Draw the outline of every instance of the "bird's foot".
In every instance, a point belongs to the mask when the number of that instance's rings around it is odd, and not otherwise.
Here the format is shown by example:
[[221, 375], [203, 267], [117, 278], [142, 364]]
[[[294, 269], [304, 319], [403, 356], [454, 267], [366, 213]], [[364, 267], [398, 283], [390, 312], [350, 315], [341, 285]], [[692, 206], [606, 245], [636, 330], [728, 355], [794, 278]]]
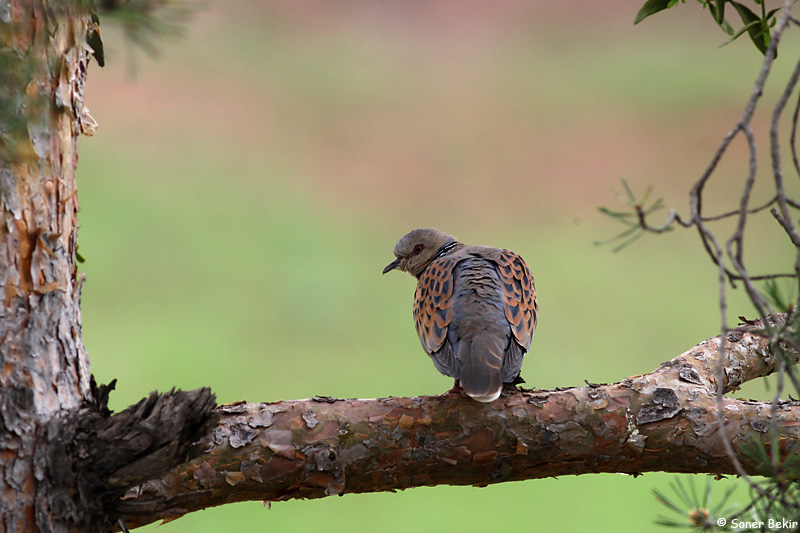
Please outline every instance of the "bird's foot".
[[443, 394], [444, 396], [451, 395], [458, 395], [462, 397], [468, 398], [468, 395], [464, 391], [460, 384], [460, 380], [456, 379], [454, 382], [454, 386]]

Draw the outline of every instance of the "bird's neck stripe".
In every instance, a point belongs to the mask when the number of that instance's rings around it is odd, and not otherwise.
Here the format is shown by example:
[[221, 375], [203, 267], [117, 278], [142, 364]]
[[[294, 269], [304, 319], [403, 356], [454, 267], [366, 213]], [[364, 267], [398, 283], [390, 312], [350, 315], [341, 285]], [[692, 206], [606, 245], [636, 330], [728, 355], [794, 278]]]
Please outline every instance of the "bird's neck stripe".
[[439, 258], [445, 255], [458, 245], [458, 241], [451, 241], [440, 248], [432, 259], [431, 261], [434, 261]]

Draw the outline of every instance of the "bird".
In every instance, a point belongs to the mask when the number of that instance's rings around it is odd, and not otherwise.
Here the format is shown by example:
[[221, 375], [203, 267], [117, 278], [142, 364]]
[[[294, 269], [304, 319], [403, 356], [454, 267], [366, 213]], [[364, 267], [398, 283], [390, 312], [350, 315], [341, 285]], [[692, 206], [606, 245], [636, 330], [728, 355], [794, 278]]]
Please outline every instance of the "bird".
[[396, 258], [383, 269], [383, 274], [396, 270], [407, 272], [417, 279], [413, 310], [415, 327], [423, 348], [441, 374], [455, 379], [454, 390], [460, 390], [477, 402], [492, 402], [500, 396], [504, 383], [512, 383], [518, 378], [524, 355], [528, 353], [538, 318], [538, 309], [533, 275], [524, 260], [514, 251], [484, 246], [472, 246], [458, 242], [456, 238], [433, 228], [419, 228], [398, 239], [393, 251]]

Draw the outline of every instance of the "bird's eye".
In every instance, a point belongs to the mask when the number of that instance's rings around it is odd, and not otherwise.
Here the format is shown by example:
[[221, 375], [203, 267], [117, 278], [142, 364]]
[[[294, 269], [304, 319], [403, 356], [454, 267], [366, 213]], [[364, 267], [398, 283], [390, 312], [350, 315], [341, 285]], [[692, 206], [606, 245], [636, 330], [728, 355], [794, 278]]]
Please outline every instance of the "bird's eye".
[[418, 244], [414, 247], [413, 251], [414, 255], [418, 255], [420, 253], [424, 250], [424, 246], [422, 244]]

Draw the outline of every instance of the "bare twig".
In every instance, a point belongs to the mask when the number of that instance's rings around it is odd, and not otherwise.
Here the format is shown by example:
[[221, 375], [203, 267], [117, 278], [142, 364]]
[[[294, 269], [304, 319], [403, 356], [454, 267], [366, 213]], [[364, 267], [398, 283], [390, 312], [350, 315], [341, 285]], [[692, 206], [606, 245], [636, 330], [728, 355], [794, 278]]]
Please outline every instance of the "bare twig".
[[[800, 60], [796, 65], [773, 110], [769, 130], [771, 165], [775, 191], [770, 201], [751, 208], [752, 195], [758, 176], [759, 155], [752, 121], [776, 57], [779, 44], [787, 28], [799, 22], [790, 15], [794, 0], [785, 0], [772, 32], [762, 65], [740, 118], [734, 126], [724, 137], [689, 193], [689, 219], [682, 219], [673, 208], [661, 226], [650, 224], [649, 217], [654, 210], [645, 208], [643, 201], [635, 202], [631, 213], [616, 213], [616, 218], [625, 220], [631, 233], [638, 237], [643, 233], [664, 233], [677, 225], [696, 228], [705, 250], [718, 271], [721, 344], [722, 352], [729, 350], [729, 334], [734, 335], [736, 331], [728, 326], [728, 286], [735, 288], [741, 283], [764, 326], [761, 334], [770, 345], [779, 347], [778, 384], [770, 409], [771, 415], [776, 417], [781, 409], [780, 399], [785, 390], [786, 372], [794, 389], [800, 393], [800, 381], [787, 360], [780, 355], [784, 345], [796, 349], [795, 328], [772, 318], [775, 309], [768, 295], [755, 285], [759, 281], [773, 281], [779, 278], [791, 278], [800, 281], [800, 230], [791, 210], [800, 208], [800, 202], [787, 194], [783, 173], [779, 126], [784, 111], [800, 80]], [[749, 272], [745, 252], [745, 231], [750, 217], [768, 209], [795, 247], [795, 260], [792, 274], [776, 272], [754, 275]], [[718, 215], [705, 215], [703, 211], [706, 187], [717, 171], [720, 163], [735, 138], [740, 135], [744, 136], [749, 154], [748, 172], [740, 195], [738, 208]], [[720, 359], [714, 368], [716, 421], [723, 436], [721, 444], [731, 462], [733, 470], [747, 481], [759, 500], [769, 497], [776, 501], [762, 501], [761, 505], [772, 506], [778, 501], [794, 506], [785, 490], [777, 490], [777, 497], [770, 496], [771, 487], [764, 488], [754, 482], [730, 438], [729, 423], [725, 410], [726, 383], [731, 369]], [[792, 159], [795, 170], [800, 177], [800, 160], [796, 145], [800, 106], [800, 96], [793, 111], [790, 139]], [[736, 224], [732, 233], [725, 238], [712, 226], [715, 222], [736, 217]], [[779, 471], [783, 457], [777, 454], [777, 447], [772, 443], [770, 458], [773, 472]], [[769, 425], [770, 439], [774, 438], [780, 426], [772, 420]], [[800, 301], [800, 283], [797, 283], [796, 301]]]
[[[738, 209], [719, 214], [720, 215], [706, 216], [702, 217], [703, 222], [709, 222], [718, 221], [735, 216], [739, 216], [742, 210]], [[750, 208], [746, 210], [746, 214], [755, 214], [772, 206], [778, 198], [774, 197], [767, 202], [755, 208]]]

